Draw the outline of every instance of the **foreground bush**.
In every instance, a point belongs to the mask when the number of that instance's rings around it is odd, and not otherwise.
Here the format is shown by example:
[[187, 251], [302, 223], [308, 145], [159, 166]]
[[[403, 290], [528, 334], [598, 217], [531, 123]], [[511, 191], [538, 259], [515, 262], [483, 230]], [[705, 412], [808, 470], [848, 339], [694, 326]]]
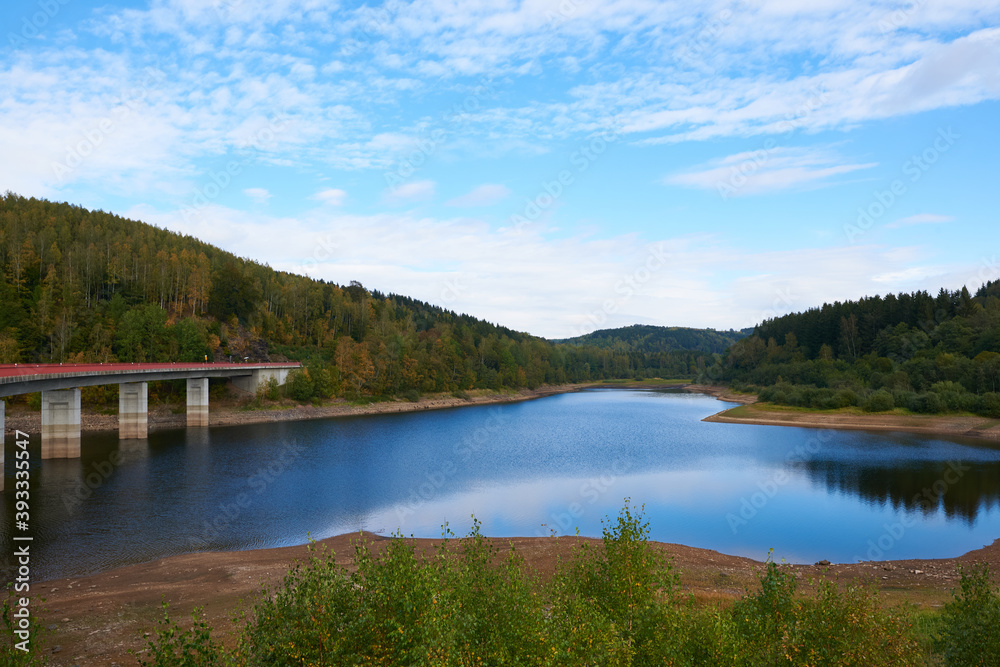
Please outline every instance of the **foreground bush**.
[[[546, 584], [537, 579], [514, 549], [501, 558], [495, 546], [481, 535], [478, 521], [466, 539], [445, 539], [435, 551], [420, 552], [413, 541], [396, 538], [379, 551], [363, 540], [355, 544], [356, 572], [337, 565], [331, 553], [314, 551], [310, 561], [291, 570], [280, 587], [268, 591], [250, 612], [235, 650], [223, 656], [203, 623], [183, 633], [165, 619], [164, 628], [149, 654], [154, 664], [323, 665], [729, 665], [736, 667], [779, 665], [853, 665], [888, 666], [924, 664], [926, 651], [917, 643], [908, 613], [881, 607], [873, 586], [821, 584], [815, 597], [800, 596], [793, 570], [768, 562], [759, 579], [759, 586], [728, 608], [698, 607], [681, 591], [678, 574], [660, 550], [648, 541], [649, 530], [641, 515], [627, 503], [616, 519], [605, 521], [602, 546], [582, 544]], [[950, 665], [995, 665], [1000, 654], [995, 629], [1000, 626], [1000, 596], [990, 588], [987, 574], [976, 571], [963, 575], [962, 590], [941, 618], [940, 650]]]
[[841, 665], [899, 666], [920, 664], [920, 649], [912, 635], [911, 624], [906, 615], [896, 610], [881, 610], [874, 587], [851, 585], [842, 591], [832, 582], [821, 582], [816, 599], [796, 598], [797, 581], [793, 572], [770, 561], [760, 579], [761, 591], [748, 594], [734, 605], [732, 611], [740, 657], [739, 665]]
[[980, 566], [961, 571], [960, 589], [955, 593], [955, 600], [947, 604], [942, 615], [942, 633], [939, 644], [941, 652], [947, 664], [960, 667], [971, 666], [1000, 666], [1000, 593], [993, 588], [987, 566]]

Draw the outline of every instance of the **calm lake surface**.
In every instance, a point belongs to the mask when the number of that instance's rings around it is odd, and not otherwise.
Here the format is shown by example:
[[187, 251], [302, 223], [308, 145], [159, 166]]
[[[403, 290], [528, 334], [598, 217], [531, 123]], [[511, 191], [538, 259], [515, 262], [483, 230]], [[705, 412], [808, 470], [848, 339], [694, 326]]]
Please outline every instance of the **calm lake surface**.
[[[116, 434], [85, 434], [81, 460], [39, 460], [39, 436], [32, 436], [32, 564], [34, 581], [87, 574], [180, 553], [285, 546], [356, 530], [437, 538], [445, 521], [458, 536], [467, 533], [474, 513], [490, 536], [575, 534], [600, 537], [604, 516], [616, 516], [626, 497], [644, 506], [652, 538], [762, 559], [774, 548], [774, 558], [797, 562], [949, 557], [989, 544], [1000, 535], [1000, 450], [975, 441], [956, 442], [910, 435], [708, 423], [700, 420], [730, 405], [707, 396], [659, 391], [593, 390], [521, 403], [393, 415], [156, 432], [146, 441], [119, 442]], [[11, 567], [14, 475], [13, 434], [8, 433], [2, 526], [4, 566]]]

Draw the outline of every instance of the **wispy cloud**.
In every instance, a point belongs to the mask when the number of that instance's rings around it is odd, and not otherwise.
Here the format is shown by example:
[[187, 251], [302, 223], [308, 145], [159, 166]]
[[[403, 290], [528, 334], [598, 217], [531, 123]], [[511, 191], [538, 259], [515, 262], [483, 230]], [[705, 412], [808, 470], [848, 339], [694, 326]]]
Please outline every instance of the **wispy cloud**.
[[387, 203], [398, 204], [402, 204], [429, 200], [435, 193], [436, 185], [434, 181], [430, 180], [421, 180], [402, 184], [395, 188], [389, 189], [384, 193], [384, 199]]
[[261, 188], [247, 188], [242, 191], [247, 197], [251, 199], [254, 203], [264, 205], [271, 199], [272, 195], [267, 189]]
[[469, 192], [463, 195], [452, 199], [446, 202], [446, 205], [458, 207], [479, 207], [490, 206], [501, 201], [510, 195], [510, 189], [503, 185], [499, 184], [484, 184], [476, 187]]
[[[39, 41], [0, 56], [0, 88], [6, 92], [0, 124], [0, 147], [19, 169], [0, 168], [0, 176], [21, 191], [54, 193], [67, 184], [117, 179], [123, 188], [187, 189], [199, 163], [236, 148], [256, 122], [278, 111], [293, 121], [260, 156], [276, 164], [321, 166], [349, 170], [383, 169], [436, 129], [453, 130], [458, 123], [470, 154], [545, 148], [548, 142], [583, 136], [605, 125], [613, 109], [624, 133], [645, 145], [712, 138], [848, 127], [871, 120], [1000, 99], [1000, 27], [1000, 2], [925, 3], [902, 9], [890, 0], [848, 4], [824, 2], [794, 7], [780, 2], [691, 5], [621, 0], [467, 5], [426, 0], [353, 8], [299, 0], [198, 3], [187, 0], [155, 0], [147, 9], [103, 7], [82, 24], [81, 37], [67, 45]], [[105, 118], [115, 119], [115, 128], [87, 159], [87, 166], [57, 178], [51, 168]], [[814, 180], [822, 171], [796, 170], [772, 175], [776, 182]], [[502, 81], [503, 94], [482, 94], [483, 81]], [[422, 110], [427, 99], [451, 112], [429, 116]], [[559, 72], [543, 90], [537, 86], [541, 72]], [[159, 74], [155, 86], [143, 85], [150, 70]]]
[[929, 224], [941, 224], [955, 221], [955, 216], [926, 213], [910, 216], [894, 221], [885, 226], [893, 229], [914, 225]]
[[331, 206], [341, 206], [348, 195], [345, 190], [334, 188], [329, 188], [320, 191], [311, 196], [310, 199], [322, 202], [324, 204]]
[[664, 178], [664, 184], [715, 190], [725, 197], [767, 193], [799, 187], [823, 187], [837, 183], [831, 177], [877, 166], [877, 163], [851, 163], [825, 148], [787, 148], [771, 146], [752, 152], [744, 152], [717, 159], [688, 171], [674, 174]]

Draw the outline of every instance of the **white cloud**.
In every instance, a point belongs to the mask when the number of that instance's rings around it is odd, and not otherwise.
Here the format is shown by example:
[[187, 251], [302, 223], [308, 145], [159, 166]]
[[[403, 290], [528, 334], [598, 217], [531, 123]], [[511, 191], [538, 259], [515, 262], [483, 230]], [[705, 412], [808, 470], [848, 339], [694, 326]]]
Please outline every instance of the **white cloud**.
[[843, 159], [828, 150], [820, 148], [785, 148], [774, 145], [756, 151], [739, 153], [721, 158], [690, 171], [670, 175], [663, 180], [667, 184], [715, 190], [724, 197], [765, 193], [805, 186], [820, 187], [832, 185], [836, 183], [831, 177], [877, 166], [876, 163], [844, 163]]
[[335, 188], [330, 188], [319, 191], [309, 198], [331, 206], [341, 206], [346, 198], [347, 194], [344, 190]]
[[435, 192], [436, 186], [435, 182], [431, 180], [421, 180], [403, 184], [385, 191], [384, 198], [386, 202], [396, 204], [424, 201], [432, 198]]
[[920, 224], [939, 224], [951, 222], [955, 220], [954, 216], [924, 213], [910, 216], [894, 221], [885, 226], [891, 229]]
[[463, 195], [452, 199], [446, 202], [446, 205], [460, 207], [479, 207], [490, 206], [501, 201], [510, 195], [510, 189], [501, 184], [484, 184], [476, 187], [469, 192]]
[[243, 190], [244, 194], [257, 204], [263, 205], [267, 203], [272, 196], [272, 195], [266, 188], [248, 188]]
[[495, 230], [483, 222], [467, 219], [439, 219], [389, 214], [361, 216], [316, 211], [303, 218], [282, 218], [210, 205], [188, 220], [176, 212], [160, 213], [143, 206], [126, 215], [201, 238], [243, 256], [266, 258], [273, 267], [345, 284], [355, 279], [372, 288], [406, 295], [538, 335], [558, 339], [601, 328], [640, 323], [693, 327], [740, 328], [754, 325], [767, 318], [837, 300], [950, 285], [956, 275], [971, 275], [975, 267], [945, 266], [920, 248], [895, 249], [876, 246], [825, 247], [758, 252], [728, 245], [709, 235], [644, 240], [631, 233], [602, 239], [579, 236], [549, 238], [538, 228]]
[[[390, 167], [401, 154], [418, 149], [435, 160], [441, 143], [428, 140], [438, 128], [470, 154], [545, 152], [554, 141], [586, 135], [611, 123], [643, 144], [850, 127], [870, 120], [1000, 99], [1000, 27], [1000, 1], [918, 4], [902, 8], [893, 1], [796, 3], [779, 2], [691, 5], [630, 0], [541, 0], [517, 4], [416, 2], [353, 9], [311, 0], [212, 2], [154, 0], [146, 10], [102, 8], [84, 25], [98, 43], [93, 47], [39, 44], [0, 56], [0, 153], [15, 157], [0, 164], [2, 182], [22, 192], [56, 194], [71, 184], [109, 183], [118, 192], [190, 191], [193, 175], [206, 172], [203, 162], [250, 145], [255, 159], [275, 165], [331, 167], [352, 170]], [[106, 118], [115, 126], [86, 157], [85, 166], [57, 178], [52, 169]], [[770, 175], [777, 183], [812, 181], [842, 172], [794, 168]], [[541, 71], [561, 73], [545, 86], [544, 94], [535, 92]], [[277, 113], [288, 119], [280, 131], [269, 131], [266, 119]], [[424, 111], [459, 105], [458, 129], [453, 114]]]

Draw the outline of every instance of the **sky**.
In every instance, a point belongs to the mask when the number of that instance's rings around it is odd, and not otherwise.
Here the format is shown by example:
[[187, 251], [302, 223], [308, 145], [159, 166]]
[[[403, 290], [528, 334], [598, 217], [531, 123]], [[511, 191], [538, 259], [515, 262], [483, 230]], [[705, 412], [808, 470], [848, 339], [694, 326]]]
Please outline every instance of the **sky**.
[[634, 323], [738, 330], [787, 312], [886, 292], [970, 288], [1000, 277], [997, 155], [1000, 150], [1000, 0], [869, 2], [743, 0], [696, 3], [642, 0], [419, 0], [365, 4], [327, 0], [160, 0], [104, 3], [85, 0], [7, 0], [0, 10], [0, 190], [101, 209], [196, 237], [280, 270], [415, 298], [551, 339]]

